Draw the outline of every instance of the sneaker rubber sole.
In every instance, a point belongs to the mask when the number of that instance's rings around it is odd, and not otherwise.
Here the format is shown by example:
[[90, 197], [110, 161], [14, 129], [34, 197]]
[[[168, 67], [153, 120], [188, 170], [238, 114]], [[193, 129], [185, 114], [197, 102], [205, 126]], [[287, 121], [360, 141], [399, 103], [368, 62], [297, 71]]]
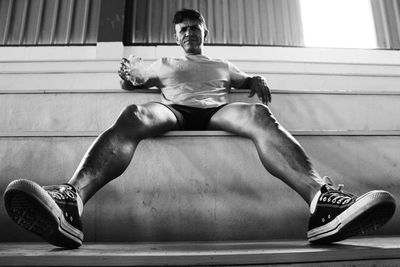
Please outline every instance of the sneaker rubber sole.
[[83, 237], [83, 232], [69, 224], [66, 220], [61, 209], [46, 191], [40, 185], [28, 180], [20, 179], [9, 184], [4, 194], [4, 199], [5, 207], [11, 219], [23, 228], [39, 236], [49, 243], [59, 247], [72, 248], [76, 248], [82, 245]]
[[316, 244], [326, 244], [343, 240], [352, 236], [364, 234], [379, 228], [387, 222], [395, 214], [396, 204], [394, 197], [388, 192], [380, 190], [373, 190], [359, 197], [355, 203], [346, 210], [340, 214], [333, 220], [326, 224], [308, 231], [307, 234], [308, 242]]

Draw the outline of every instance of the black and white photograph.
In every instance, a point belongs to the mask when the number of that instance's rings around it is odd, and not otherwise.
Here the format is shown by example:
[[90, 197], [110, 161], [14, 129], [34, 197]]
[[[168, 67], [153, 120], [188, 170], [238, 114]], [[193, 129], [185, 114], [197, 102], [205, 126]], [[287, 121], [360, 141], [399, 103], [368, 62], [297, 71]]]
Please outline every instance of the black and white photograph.
[[0, 0], [0, 266], [293, 266], [297, 267], [400, 266], [400, 117], [400, 0]]

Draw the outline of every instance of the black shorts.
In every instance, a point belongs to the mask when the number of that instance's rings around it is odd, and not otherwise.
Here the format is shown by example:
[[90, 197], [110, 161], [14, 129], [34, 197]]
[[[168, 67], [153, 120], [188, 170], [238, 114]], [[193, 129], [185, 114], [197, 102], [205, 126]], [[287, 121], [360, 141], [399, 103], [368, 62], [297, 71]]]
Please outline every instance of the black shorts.
[[177, 119], [180, 125], [180, 130], [206, 130], [208, 126], [210, 120], [213, 115], [220, 109], [226, 105], [226, 104], [217, 107], [207, 108], [200, 108], [187, 106], [183, 105], [173, 104], [168, 104], [170, 105], [162, 104], [173, 112]]

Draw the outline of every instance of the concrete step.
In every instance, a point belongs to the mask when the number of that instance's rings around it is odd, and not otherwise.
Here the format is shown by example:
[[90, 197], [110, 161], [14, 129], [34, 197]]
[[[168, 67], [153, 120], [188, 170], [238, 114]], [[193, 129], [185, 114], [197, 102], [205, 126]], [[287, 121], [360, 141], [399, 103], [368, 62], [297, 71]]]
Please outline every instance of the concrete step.
[[[336, 90], [343, 91], [388, 91], [395, 92], [399, 90], [400, 73], [399, 58], [395, 51], [382, 51], [346, 49], [314, 49], [267, 47], [217, 47], [207, 46], [206, 53], [212, 57], [227, 59], [249, 74], [259, 74], [266, 77], [271, 88], [278, 90], [302, 90], [331, 91]], [[98, 47], [54, 47], [42, 48], [38, 47], [18, 48], [9, 47], [0, 49], [0, 54], [3, 61], [0, 61], [0, 90], [21, 90], [34, 89], [50, 90], [57, 89], [64, 90], [97, 89], [115, 89], [119, 88], [117, 72], [121, 57], [133, 54], [141, 56], [147, 65], [163, 56], [178, 57], [183, 55], [179, 46], [165, 46], [127, 47], [123, 48], [120, 44], [108, 46], [101, 52], [103, 44], [98, 44]], [[108, 57], [103, 57], [111, 52], [112, 56]]]
[[[153, 101], [160, 101], [159, 90], [153, 93], [146, 91], [128, 92], [120, 90], [111, 91], [105, 90], [94, 92], [83, 91], [74, 93], [67, 91], [63, 93], [53, 91], [49, 92], [41, 91], [18, 93], [4, 93], [0, 95], [0, 132], [11, 134], [15, 132], [49, 131], [56, 132], [81, 131], [102, 131], [111, 125], [125, 106], [131, 104], [141, 104]], [[287, 129], [293, 131], [307, 130], [312, 131], [373, 131], [377, 130], [386, 131], [395, 131], [400, 130], [400, 104], [400, 94], [374, 94], [346, 93], [335, 92], [327, 93], [305, 91], [301, 92], [289, 91], [285, 92], [274, 92], [272, 102], [270, 106], [278, 121]], [[230, 95], [231, 102], [257, 102], [257, 98], [247, 98], [248, 90], [238, 90]]]
[[[292, 190], [266, 172], [261, 165], [253, 144], [248, 140], [221, 132], [175, 132], [141, 142], [130, 166], [124, 174], [99, 192], [87, 205], [83, 217], [86, 241], [145, 241], [256, 240], [298, 238], [304, 239], [307, 227], [308, 213], [306, 205]], [[397, 149], [400, 137], [399, 107], [398, 103], [400, 78], [398, 60], [394, 53], [382, 51], [318, 51], [305, 49], [257, 48], [242, 49], [221, 47], [212, 47], [210, 56], [228, 58], [242, 69], [251, 73], [264, 75], [273, 91], [272, 111], [283, 126], [292, 131], [310, 154], [321, 174], [332, 176], [337, 182], [346, 184], [346, 189], [360, 194], [372, 189], [385, 189], [391, 191], [399, 201], [400, 197], [398, 176], [400, 157]], [[122, 54], [110, 59], [101, 59], [99, 51], [88, 47], [22, 48], [7, 47], [0, 50], [3, 59], [10, 59], [0, 63], [0, 193], [12, 179], [22, 178], [31, 179], [43, 184], [63, 183], [71, 176], [83, 155], [98, 133], [108, 127], [116, 118], [123, 107], [129, 104], [159, 101], [159, 93], [121, 92], [117, 72]], [[1, 241], [39, 241], [35, 237], [24, 232], [6, 216], [4, 209], [0, 209], [0, 228], [8, 230], [1, 233]], [[124, 53], [143, 55], [146, 64], [161, 56], [175, 56], [169, 47], [128, 47]], [[399, 235], [400, 216], [396, 214], [389, 223], [376, 234]], [[231, 94], [232, 101], [257, 101], [246, 97], [248, 90]]]
[[[373, 75], [367, 74], [363, 75], [355, 73], [346, 75], [338, 73], [322, 73], [284, 72], [280, 73], [276, 72], [269, 72], [262, 70], [253, 70], [247, 73], [254, 75], [261, 75], [266, 78], [270, 87], [276, 90], [290, 90], [294, 88], [298, 90], [327, 91], [339, 90], [340, 91], [348, 91], [350, 90], [376, 92], [376, 91], [395, 92], [399, 90], [400, 78], [397, 74], [377, 75]], [[0, 78], [2, 82], [0, 85], [0, 90], [11, 90], [15, 91], [22, 90], [33, 90], [37, 89], [44, 90], [58, 90], [105, 89], [119, 89], [119, 78], [117, 72], [120, 63], [115, 62], [112, 71], [108, 71], [63, 73], [52, 72], [40, 73], [0, 73]]]
[[[237, 240], [304, 239], [308, 221], [308, 208], [301, 198], [283, 183], [269, 174], [261, 165], [253, 143], [247, 139], [218, 132], [186, 132], [172, 132], [167, 135], [142, 141], [139, 145], [133, 160], [125, 173], [98, 192], [85, 207], [83, 218], [86, 241], [113, 242], [138, 241], [198, 241]], [[400, 136], [322, 136], [296, 135], [313, 160], [315, 166], [322, 175], [329, 175], [338, 183], [345, 183], [345, 190], [361, 194], [374, 189], [390, 190], [400, 204], [399, 155], [398, 148]], [[8, 182], [19, 178], [32, 179], [42, 185], [64, 183], [69, 179], [94, 137], [48, 137], [0, 137], [0, 192], [4, 192]], [[0, 228], [8, 230], [2, 232], [1, 240], [5, 242], [22, 241], [37, 241], [38, 239], [18, 227], [6, 215], [4, 209], [0, 209]], [[389, 223], [374, 234], [400, 235], [400, 216], [398, 212]]]
[[170, 243], [90, 243], [77, 250], [67, 250], [55, 249], [49, 245], [38, 243], [0, 243], [0, 266], [57, 266], [61, 264], [67, 266], [163, 266], [167, 265], [180, 266], [289, 266], [318, 266], [323, 267], [346, 266], [400, 266], [400, 237], [376, 237], [374, 238], [355, 238], [344, 241], [337, 245], [329, 246], [311, 246], [304, 241], [294, 240], [287, 241], [239, 242], [198, 242], [190, 243], [186, 242]]

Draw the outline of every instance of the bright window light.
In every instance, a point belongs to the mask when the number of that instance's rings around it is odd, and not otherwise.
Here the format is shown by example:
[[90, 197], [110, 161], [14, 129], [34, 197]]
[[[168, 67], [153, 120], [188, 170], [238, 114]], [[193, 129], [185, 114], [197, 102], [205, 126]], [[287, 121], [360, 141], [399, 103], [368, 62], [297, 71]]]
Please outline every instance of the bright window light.
[[376, 36], [370, 0], [301, 0], [301, 10], [305, 43], [306, 47], [326, 47], [349, 48], [377, 48]]

